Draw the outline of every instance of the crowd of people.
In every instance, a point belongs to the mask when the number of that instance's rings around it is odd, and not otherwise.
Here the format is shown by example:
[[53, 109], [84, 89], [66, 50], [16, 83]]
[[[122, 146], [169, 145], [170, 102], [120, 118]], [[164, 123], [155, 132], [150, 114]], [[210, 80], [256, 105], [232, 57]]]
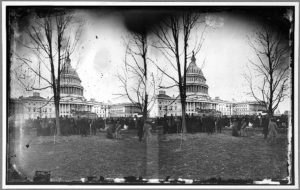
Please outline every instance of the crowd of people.
[[[119, 125], [123, 127], [125, 125], [131, 129], [135, 127], [133, 118], [109, 118], [105, 119], [101, 118], [91, 119], [87, 118], [83, 118], [77, 117], [79, 118], [67, 117], [60, 117], [59, 119], [60, 125], [61, 135], [65, 136], [74, 135], [79, 135], [83, 136], [92, 135], [96, 135], [98, 131], [111, 131], [109, 130], [115, 131], [114, 126]], [[27, 133], [33, 129], [36, 131], [37, 136], [51, 136], [57, 133], [56, 122], [55, 118], [38, 118], [36, 119], [30, 119], [26, 120], [24, 125], [25, 133]], [[12, 128], [14, 127], [9, 127]]]
[[[147, 139], [147, 137], [151, 136], [151, 130], [162, 127], [163, 134], [178, 133], [182, 132], [182, 121], [181, 117], [176, 117], [172, 116], [165, 116], [161, 118], [149, 119], [144, 122], [142, 117], [112, 118], [107, 118], [105, 119], [101, 118], [91, 119], [85, 118], [59, 117], [60, 125], [61, 135], [65, 136], [74, 135], [79, 135], [83, 136], [92, 135], [96, 135], [98, 131], [106, 131], [106, 137], [112, 139], [119, 138], [119, 132], [123, 130], [132, 129], [137, 130], [137, 135], [140, 142], [143, 139]], [[270, 118], [261, 115], [247, 116], [232, 116], [234, 117], [220, 116], [215, 117], [209, 116], [190, 116], [186, 115], [186, 129], [188, 133], [204, 132], [208, 134], [221, 133], [224, 128], [231, 128], [233, 136], [247, 136], [247, 128], [261, 128], [265, 139], [270, 134], [276, 136], [278, 127], [288, 127], [287, 121], [288, 122], [287, 116], [274, 117]], [[24, 129], [27, 131], [34, 128], [37, 136], [51, 136], [57, 134], [56, 124], [55, 118], [38, 118], [36, 119], [30, 119], [26, 120]]]

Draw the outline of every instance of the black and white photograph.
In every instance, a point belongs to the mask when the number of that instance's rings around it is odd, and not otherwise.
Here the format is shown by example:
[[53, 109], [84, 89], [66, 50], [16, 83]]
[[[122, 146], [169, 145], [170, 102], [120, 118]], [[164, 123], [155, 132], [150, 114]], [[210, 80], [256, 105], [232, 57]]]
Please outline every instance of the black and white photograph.
[[2, 1], [2, 135], [2, 188], [130, 188], [210, 188], [289, 188], [298, 187], [298, 75], [299, 31], [299, 3], [293, 2], [250, 2], [209, 3], [191, 2], [187, 3], [179, 2], [92, 2], [76, 1], [72, 2], [54, 1]]

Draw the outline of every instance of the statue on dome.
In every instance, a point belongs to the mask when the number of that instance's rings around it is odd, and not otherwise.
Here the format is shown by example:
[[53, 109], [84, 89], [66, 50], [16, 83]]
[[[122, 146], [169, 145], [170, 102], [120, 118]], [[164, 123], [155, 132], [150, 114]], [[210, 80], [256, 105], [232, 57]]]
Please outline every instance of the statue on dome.
[[191, 61], [194, 62], [196, 61], [195, 55], [193, 50], [192, 52], [192, 56]]

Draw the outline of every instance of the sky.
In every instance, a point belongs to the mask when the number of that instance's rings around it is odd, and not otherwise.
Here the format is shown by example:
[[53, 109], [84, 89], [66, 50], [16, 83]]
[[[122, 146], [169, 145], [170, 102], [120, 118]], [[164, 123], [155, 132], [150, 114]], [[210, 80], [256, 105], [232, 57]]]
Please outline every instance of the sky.
[[[84, 90], [84, 95], [87, 99], [94, 98], [99, 101], [108, 102], [108, 101], [115, 102], [129, 101], [121, 98], [115, 94], [121, 93], [121, 85], [116, 76], [120, 72], [124, 64], [125, 50], [125, 42], [130, 31], [135, 31], [145, 27], [150, 30], [164, 14], [156, 10], [154, 13], [148, 10], [144, 12], [137, 9], [127, 11], [116, 9], [78, 9], [74, 11], [76, 17], [83, 19], [83, 32], [76, 52], [71, 57], [71, 64], [77, 71], [81, 79]], [[263, 10], [250, 8], [242, 9], [235, 8], [222, 10], [209, 9], [204, 11], [203, 18], [207, 27], [204, 34], [204, 41], [202, 49], [196, 56], [196, 64], [201, 67], [206, 78], [209, 89], [208, 93], [212, 98], [219, 97], [224, 100], [231, 100], [242, 101], [251, 100], [253, 99], [245, 94], [250, 91], [243, 75], [248, 72], [247, 67], [249, 63], [248, 59], [254, 59], [253, 52], [248, 43], [247, 36], [251, 36], [262, 23], [262, 17], [269, 16], [271, 21], [277, 22], [283, 10]], [[162, 55], [153, 50], [148, 54], [159, 64], [164, 65], [165, 61]], [[290, 109], [290, 100], [286, 100], [279, 105], [280, 112]], [[12, 83], [12, 94], [16, 95], [25, 94], [18, 87], [17, 83]], [[192, 38], [201, 32], [204, 26], [202, 23], [193, 31]], [[166, 91], [169, 96], [178, 94], [176, 89], [171, 89]], [[166, 70], [175, 76], [176, 73], [171, 71], [165, 64]], [[165, 76], [162, 84], [168, 84], [170, 83]], [[41, 92], [42, 96], [49, 92]], [[281, 27], [281, 30], [286, 30], [286, 27]], [[18, 31], [22, 37], [22, 30]]]

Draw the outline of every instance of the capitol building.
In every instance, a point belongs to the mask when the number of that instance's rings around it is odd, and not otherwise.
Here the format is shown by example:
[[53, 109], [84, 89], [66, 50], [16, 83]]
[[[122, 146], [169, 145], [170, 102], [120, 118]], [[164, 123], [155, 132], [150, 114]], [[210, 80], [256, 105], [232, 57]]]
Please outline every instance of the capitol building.
[[[88, 118], [100, 117], [104, 118], [111, 117], [131, 117], [141, 113], [137, 106], [131, 103], [111, 104], [95, 101], [95, 99], [86, 100], [83, 93], [84, 88], [81, 84], [81, 80], [76, 70], [72, 67], [70, 58], [67, 58], [65, 65], [61, 72], [60, 93], [61, 97], [60, 104], [60, 116], [65, 117], [90, 117]], [[201, 69], [197, 66], [194, 54], [187, 69], [186, 77], [186, 114], [195, 116], [200, 115], [252, 115], [266, 110], [265, 108], [257, 102], [243, 102], [225, 101], [218, 98], [212, 99], [209, 95], [209, 87], [206, 82], [206, 79]], [[9, 101], [9, 115], [16, 115], [25, 119], [48, 118], [55, 118], [55, 109], [53, 99], [45, 98], [41, 97], [38, 92], [33, 92], [33, 95], [28, 97], [10, 98]], [[179, 96], [168, 96], [165, 91], [161, 90], [157, 96], [153, 108], [149, 114], [150, 117], [177, 116], [181, 116], [182, 112], [180, 98]]]
[[62, 69], [60, 85], [60, 94], [61, 98], [60, 103], [60, 115], [63, 116], [70, 116], [75, 112], [81, 112], [85, 111], [92, 112], [93, 102], [89, 101], [86, 100], [83, 95], [83, 91], [84, 89], [81, 84], [81, 81], [76, 70], [71, 66], [71, 61], [69, 57], [68, 57], [65, 64], [63, 69]]
[[[186, 78], [186, 96], [187, 94], [186, 103], [186, 114], [191, 115], [198, 115], [204, 112], [215, 110], [217, 106], [217, 102], [213, 101], [209, 95], [208, 92], [209, 87], [206, 83], [206, 79], [202, 71], [196, 64], [196, 59], [193, 53], [191, 61], [187, 69]], [[181, 116], [182, 112], [180, 98], [179, 96], [175, 97], [171, 97], [167, 95], [165, 91], [161, 90], [157, 96], [153, 109], [150, 114], [153, 117], [163, 117], [164, 115], [169, 116]]]
[[[64, 66], [61, 72], [60, 91], [60, 106], [59, 110], [62, 117], [75, 117], [79, 116], [98, 117], [108, 117], [109, 112], [108, 105], [101, 102], [98, 102], [93, 99], [88, 100], [84, 97], [83, 92], [84, 88], [81, 84], [81, 81], [76, 70], [71, 66], [71, 61], [69, 57], [68, 57]], [[55, 110], [54, 103], [53, 99], [45, 98], [40, 96], [40, 93], [34, 91], [32, 96], [26, 97], [21, 96], [18, 98], [11, 98], [9, 101], [9, 109], [10, 115], [14, 114], [20, 117], [21, 116], [25, 119], [36, 119], [37, 117], [44, 118], [55, 118]]]
[[[196, 61], [194, 54], [192, 55], [191, 61], [187, 69], [186, 77], [186, 114], [192, 116], [198, 116], [209, 115], [207, 116], [225, 115], [229, 116], [234, 115], [253, 115], [265, 112], [266, 108], [262, 105], [256, 101], [246, 101], [242, 102], [221, 100], [219, 97], [211, 98], [208, 93], [209, 87], [206, 83], [206, 79], [201, 69], [197, 66]], [[150, 115], [152, 117], [177, 116], [181, 116], [182, 112], [180, 98], [180, 96], [174, 97], [168, 96], [164, 90], [161, 90], [157, 96], [154, 104], [154, 108], [151, 110]]]

